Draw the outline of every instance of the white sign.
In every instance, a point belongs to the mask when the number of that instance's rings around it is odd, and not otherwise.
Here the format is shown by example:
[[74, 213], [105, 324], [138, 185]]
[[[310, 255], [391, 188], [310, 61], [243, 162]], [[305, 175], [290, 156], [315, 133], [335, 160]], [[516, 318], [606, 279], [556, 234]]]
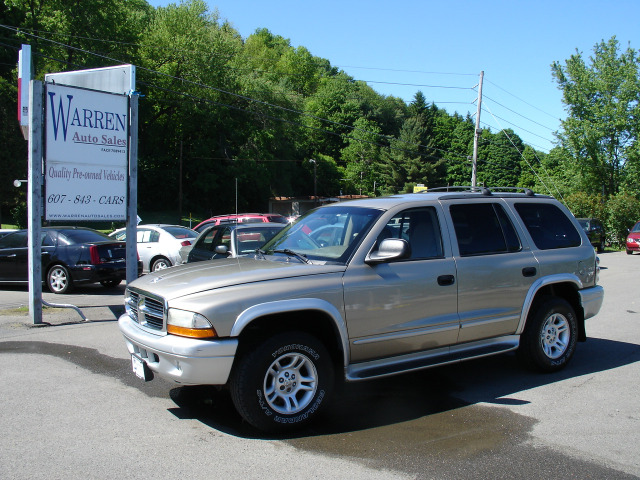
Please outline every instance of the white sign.
[[45, 184], [45, 220], [125, 220], [127, 204], [128, 142], [128, 96], [99, 92], [64, 86], [47, 84], [45, 96], [46, 127]]
[[22, 45], [22, 49], [19, 51], [18, 70], [18, 119], [21, 130], [25, 139], [28, 139], [29, 121], [29, 85], [31, 78], [31, 49], [30, 45]]

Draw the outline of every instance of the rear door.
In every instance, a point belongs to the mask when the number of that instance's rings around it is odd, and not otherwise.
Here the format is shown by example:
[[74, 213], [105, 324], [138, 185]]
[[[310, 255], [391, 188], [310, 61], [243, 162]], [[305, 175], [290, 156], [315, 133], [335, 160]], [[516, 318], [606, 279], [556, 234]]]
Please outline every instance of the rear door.
[[503, 201], [472, 201], [456, 200], [447, 204], [446, 209], [450, 212], [451, 229], [454, 233], [453, 247], [457, 271], [458, 299], [458, 311], [460, 318], [460, 330], [457, 343], [462, 343], [494, 337], [513, 334], [517, 328], [526, 295], [530, 287], [540, 275], [538, 263], [528, 244], [523, 243]]

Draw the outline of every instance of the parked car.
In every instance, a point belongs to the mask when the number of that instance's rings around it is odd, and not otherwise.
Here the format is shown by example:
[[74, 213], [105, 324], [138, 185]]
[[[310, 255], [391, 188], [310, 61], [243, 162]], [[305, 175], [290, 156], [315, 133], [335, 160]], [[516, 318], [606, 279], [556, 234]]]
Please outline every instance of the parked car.
[[203, 221], [194, 227], [194, 230], [200, 233], [205, 227], [212, 226], [223, 224], [244, 223], [264, 223], [268, 222], [275, 223], [286, 223], [288, 222], [287, 218], [281, 215], [273, 213], [244, 213], [240, 214], [232, 214], [215, 216]]
[[188, 255], [186, 263], [191, 263], [206, 260], [244, 256], [254, 253], [284, 228], [288, 224], [268, 223], [257, 223], [255, 224], [225, 224], [209, 227], [200, 233]]
[[[186, 227], [177, 225], [153, 224], [137, 226], [137, 250], [142, 263], [144, 273], [161, 270], [182, 263], [179, 251], [182, 246], [190, 246], [197, 236], [197, 232]], [[112, 232], [109, 236], [122, 241], [126, 241], [126, 227]]]
[[599, 312], [605, 295], [598, 283], [598, 258], [587, 236], [568, 209], [552, 197], [523, 192], [465, 188], [339, 202], [312, 210], [284, 229], [262, 247], [264, 254], [183, 265], [133, 281], [125, 292], [125, 312], [118, 321], [131, 357], [133, 372], [147, 381], [155, 374], [183, 385], [227, 386], [236, 409], [249, 425], [264, 431], [293, 429], [311, 421], [329, 402], [336, 375], [353, 382], [393, 375], [514, 351], [526, 367], [543, 372], [557, 372], [572, 360], [578, 341], [586, 341], [585, 321]]
[[601, 254], [604, 250], [606, 236], [604, 227], [601, 221], [596, 218], [577, 218], [578, 221], [583, 229], [586, 233], [591, 243], [597, 250]]
[[17, 231], [17, 229], [0, 229], [0, 238], [1, 238], [9, 234]]
[[[116, 286], [126, 279], [126, 244], [90, 228], [76, 227], [42, 227], [42, 270], [43, 280], [51, 292], [60, 294], [70, 292], [75, 285], [86, 283], [100, 283], [109, 289]], [[19, 230], [0, 239], [0, 283], [28, 284], [28, 230]]]
[[630, 255], [634, 252], [640, 252], [640, 222], [637, 222], [630, 230], [626, 240], [626, 253]]

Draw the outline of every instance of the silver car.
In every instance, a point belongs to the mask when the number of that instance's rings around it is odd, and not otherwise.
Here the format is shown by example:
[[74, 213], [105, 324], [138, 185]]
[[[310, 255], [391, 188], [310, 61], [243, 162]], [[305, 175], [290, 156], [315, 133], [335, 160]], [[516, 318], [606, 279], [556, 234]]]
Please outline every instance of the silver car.
[[[143, 273], [158, 271], [182, 263], [179, 252], [181, 247], [192, 244], [198, 234], [195, 231], [183, 226], [162, 224], [137, 225], [137, 251], [143, 266]], [[122, 241], [126, 241], [126, 228], [122, 228], [111, 233], [110, 236]]]
[[126, 313], [118, 319], [136, 374], [147, 381], [155, 374], [181, 384], [228, 385], [236, 409], [249, 424], [264, 431], [293, 429], [311, 420], [330, 398], [336, 375], [351, 382], [383, 377], [514, 351], [526, 367], [552, 373], [569, 364], [578, 342], [586, 340], [585, 320], [599, 313], [604, 293], [598, 283], [597, 256], [585, 232], [564, 205], [549, 196], [536, 195], [529, 190], [518, 192], [468, 188], [351, 201], [323, 206], [306, 214], [282, 230], [255, 255], [185, 265], [137, 279], [126, 288], [125, 300]]

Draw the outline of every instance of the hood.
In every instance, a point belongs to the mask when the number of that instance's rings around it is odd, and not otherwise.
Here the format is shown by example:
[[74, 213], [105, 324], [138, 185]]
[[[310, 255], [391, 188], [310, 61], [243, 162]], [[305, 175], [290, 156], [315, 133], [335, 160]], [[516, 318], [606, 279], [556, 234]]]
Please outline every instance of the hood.
[[303, 264], [294, 260], [290, 262], [282, 261], [259, 260], [251, 257], [237, 257], [239, 258], [210, 260], [177, 266], [146, 275], [137, 279], [129, 285], [133, 288], [140, 289], [167, 299], [173, 299], [183, 296], [223, 287], [278, 279], [343, 272], [347, 266], [339, 265], [325, 265]]

